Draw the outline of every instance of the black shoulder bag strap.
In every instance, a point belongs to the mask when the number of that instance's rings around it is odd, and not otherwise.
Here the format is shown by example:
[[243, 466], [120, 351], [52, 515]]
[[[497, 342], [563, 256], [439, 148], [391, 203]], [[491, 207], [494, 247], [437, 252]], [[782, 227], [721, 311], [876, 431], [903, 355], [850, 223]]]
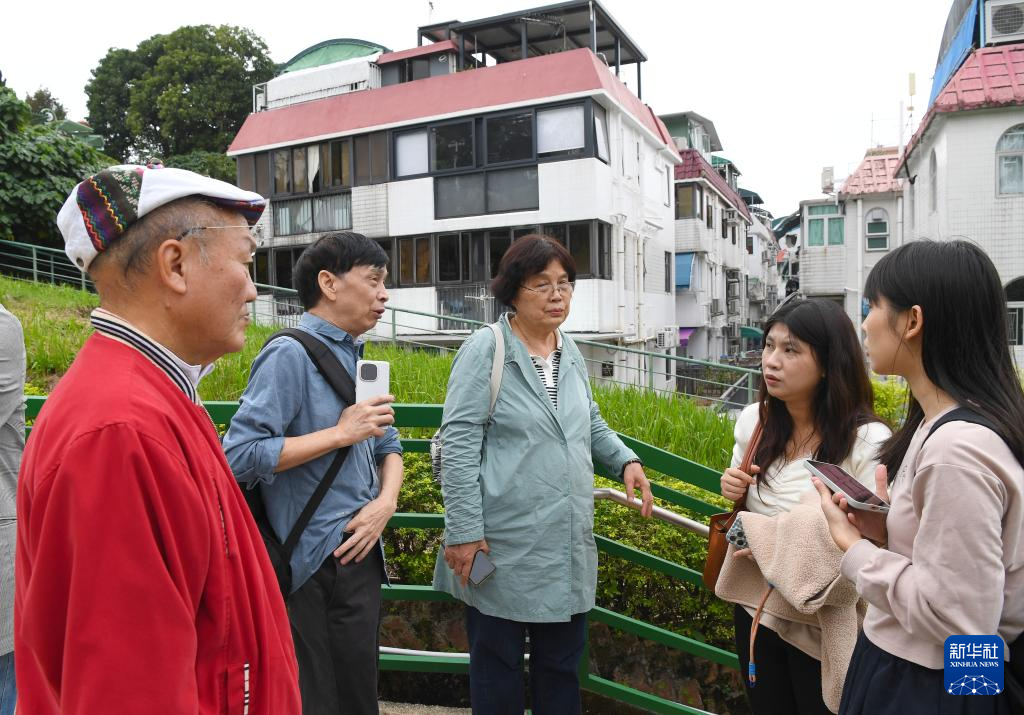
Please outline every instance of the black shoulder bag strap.
[[[298, 328], [286, 328], [275, 333], [264, 343], [264, 347], [272, 341], [282, 336], [290, 337], [300, 343], [317, 369], [340, 398], [345, 406], [355, 405], [355, 388], [352, 378], [337, 358], [323, 342], [311, 334]], [[324, 476], [306, 504], [283, 545], [285, 560], [289, 561], [301, 535], [307, 526], [335, 480], [350, 450], [350, 446], [345, 446], [337, 451]]]
[[[1024, 637], [1018, 636], [1013, 642], [1008, 644], [1010, 659], [1009, 665], [1005, 670], [1004, 696], [1017, 708], [1024, 708]], [[991, 422], [979, 414], [968, 408], [958, 407], [945, 414], [932, 425], [924, 442], [941, 426], [950, 422], [959, 421], [981, 425], [999, 434]]]

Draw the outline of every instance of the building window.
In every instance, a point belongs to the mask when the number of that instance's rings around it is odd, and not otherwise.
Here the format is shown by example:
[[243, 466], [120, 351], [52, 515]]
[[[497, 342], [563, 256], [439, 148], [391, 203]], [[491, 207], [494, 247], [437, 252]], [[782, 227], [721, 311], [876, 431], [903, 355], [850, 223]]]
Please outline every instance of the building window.
[[393, 251], [394, 240], [390, 238], [383, 238], [381, 239], [375, 239], [387, 256], [388, 258], [388, 271], [385, 280], [385, 286], [389, 288], [393, 287], [395, 278], [393, 270], [395, 265]]
[[433, 171], [443, 171], [472, 168], [475, 166], [474, 138], [474, 121], [469, 121], [455, 123], [436, 126], [430, 128], [431, 138], [431, 167]]
[[591, 235], [591, 222], [571, 223], [567, 228], [568, 250], [576, 264], [577, 278], [592, 278], [594, 274], [591, 258], [593, 254]]
[[598, 158], [606, 163], [610, 162], [610, 155], [608, 138], [607, 119], [607, 113], [604, 107], [594, 102], [593, 105], [596, 145], [596, 154]]
[[357, 136], [354, 141], [355, 167], [355, 185], [365, 185], [386, 182], [389, 176], [388, 163], [388, 141], [386, 132], [378, 132], [372, 134]]
[[888, 249], [889, 233], [889, 226], [887, 213], [884, 209], [876, 208], [868, 212], [866, 218], [866, 230], [865, 234], [866, 242], [866, 250], [871, 251], [883, 251]]
[[284, 150], [277, 150], [272, 153], [273, 167], [273, 194], [286, 194], [291, 192], [290, 179], [290, 170], [289, 161], [290, 151], [286, 149]]
[[395, 135], [395, 172], [397, 177], [402, 177], [427, 174], [429, 170], [429, 158], [428, 135], [427, 130], [419, 130]]
[[236, 158], [236, 185], [244, 190], [251, 191], [255, 190], [255, 155], [243, 155]]
[[937, 209], [937, 187], [938, 183], [937, 170], [937, 162], [935, 150], [933, 149], [930, 154], [929, 161], [929, 211], [934, 213]]
[[307, 180], [307, 149], [304, 145], [303, 147], [296, 147], [292, 149], [292, 192], [297, 193], [309, 193], [309, 186]]
[[537, 152], [540, 157], [553, 156], [567, 154], [571, 155], [582, 154], [585, 146], [584, 125], [584, 108], [582, 104], [537, 111]]
[[1018, 124], [1007, 130], [1001, 137], [997, 144], [996, 151], [998, 194], [1003, 195], [1017, 195], [1024, 194], [1024, 124]]
[[611, 242], [611, 225], [599, 221], [597, 224], [598, 230], [597, 234], [598, 244], [598, 270], [597, 277], [603, 279], [612, 279]]
[[283, 288], [290, 289], [294, 289], [293, 278], [293, 270], [296, 261], [305, 248], [305, 245], [300, 247], [291, 247], [276, 249], [273, 252], [273, 285]]
[[841, 245], [844, 243], [844, 217], [834, 215], [840, 213], [840, 208], [835, 204], [809, 205], [807, 212], [809, 216], [808, 222], [807, 241], [807, 246]]
[[338, 140], [329, 142], [320, 145], [320, 162], [322, 175], [320, 181], [320, 190], [326, 190], [351, 186], [351, 152], [349, 140]]
[[313, 231], [347, 230], [352, 228], [351, 194], [346, 192], [313, 197]]
[[494, 213], [539, 209], [538, 173], [535, 166], [521, 168], [439, 177], [435, 179], [435, 219]]
[[673, 293], [672, 267], [673, 259], [673, 254], [670, 252], [664, 252], [664, 290], [668, 293]]
[[269, 260], [269, 252], [266, 250], [255, 251], [251, 268], [251, 275], [254, 283], [264, 285], [270, 285]]
[[427, 285], [431, 284], [431, 241], [429, 236], [403, 238], [398, 240], [398, 283], [402, 286]]
[[485, 118], [486, 120], [487, 164], [494, 164], [515, 161], [527, 161], [533, 159], [533, 116], [531, 112]]
[[510, 231], [506, 229], [488, 232], [489, 272], [488, 276], [493, 279], [497, 275], [500, 262], [506, 252], [511, 245]]
[[1008, 309], [1008, 326], [1009, 344], [1012, 346], [1024, 346], [1024, 307], [1016, 306], [1010, 306]]
[[300, 234], [312, 232], [312, 206], [308, 197], [283, 201], [276, 201], [272, 203], [274, 232], [274, 236], [283, 236]]
[[725, 214], [725, 209], [720, 209], [720, 217], [721, 237], [726, 240], [729, 236], [728, 229], [729, 229]]
[[714, 229], [714, 211], [712, 203], [709, 196], [705, 205], [705, 213], [706, 225], [708, 229]]

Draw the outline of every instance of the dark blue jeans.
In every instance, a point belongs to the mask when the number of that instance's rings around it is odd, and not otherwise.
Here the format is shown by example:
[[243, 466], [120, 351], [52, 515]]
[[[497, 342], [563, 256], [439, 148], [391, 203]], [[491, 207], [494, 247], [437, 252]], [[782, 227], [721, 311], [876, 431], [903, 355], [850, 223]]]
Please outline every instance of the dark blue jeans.
[[569, 622], [541, 623], [518, 622], [486, 615], [467, 605], [466, 619], [470, 648], [470, 690], [473, 715], [522, 715], [524, 708], [523, 660], [525, 649], [525, 637], [529, 632], [530, 652], [530, 690], [531, 710], [534, 715], [581, 715], [581, 706], [577, 668], [585, 646], [586, 614], [575, 614]]

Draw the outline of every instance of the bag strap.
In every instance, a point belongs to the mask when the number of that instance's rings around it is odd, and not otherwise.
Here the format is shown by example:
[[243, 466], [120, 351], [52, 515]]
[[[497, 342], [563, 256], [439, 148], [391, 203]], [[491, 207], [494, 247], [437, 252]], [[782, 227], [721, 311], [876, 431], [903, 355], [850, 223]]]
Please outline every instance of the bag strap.
[[1001, 437], [993, 424], [981, 415], [968, 408], [959, 407], [952, 410], [941, 417], [930, 427], [929, 432], [922, 443], [926, 442], [938, 428], [950, 422], [959, 421], [981, 425], [991, 430]]
[[[311, 334], [298, 328], [286, 328], [275, 333], [264, 343], [264, 347], [276, 338], [284, 336], [292, 338], [302, 345], [311, 361], [342, 401], [343, 405], [355, 405], [355, 387], [351, 376], [338, 359], [323, 342]], [[338, 450], [325, 474], [304, 507], [283, 545], [285, 559], [289, 560], [301, 536], [335, 480], [351, 449], [350, 445]]]
[[[762, 425], [759, 418], [747, 446], [738, 469], [749, 474], [751, 469], [758, 445], [760, 441], [763, 431]], [[739, 501], [734, 502], [733, 513], [745, 510], [745, 498]]]
[[498, 323], [493, 323], [488, 325], [495, 337], [495, 350], [492, 365], [490, 380], [490, 399], [488, 415], [488, 421], [492, 417], [498, 396], [503, 375], [503, 371], [505, 358], [505, 342], [503, 333]]

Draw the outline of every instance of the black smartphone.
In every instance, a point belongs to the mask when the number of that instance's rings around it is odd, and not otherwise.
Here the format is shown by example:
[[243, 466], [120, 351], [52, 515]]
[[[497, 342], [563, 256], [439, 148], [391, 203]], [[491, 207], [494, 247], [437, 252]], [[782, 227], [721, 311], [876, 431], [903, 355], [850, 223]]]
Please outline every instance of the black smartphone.
[[496, 568], [489, 558], [486, 552], [481, 549], [475, 553], [468, 578], [471, 583], [476, 586], [482, 583], [493, 574]]

